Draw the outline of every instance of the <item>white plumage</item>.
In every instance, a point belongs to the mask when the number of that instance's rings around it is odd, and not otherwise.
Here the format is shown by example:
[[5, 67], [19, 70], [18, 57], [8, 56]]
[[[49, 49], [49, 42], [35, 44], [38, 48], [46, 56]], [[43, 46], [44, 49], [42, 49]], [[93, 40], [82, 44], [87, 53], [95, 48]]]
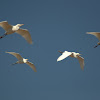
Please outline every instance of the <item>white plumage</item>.
[[81, 54], [73, 52], [63, 51], [65, 52], [57, 51], [60, 52], [62, 55], [59, 57], [58, 57], [57, 61], [60, 61], [64, 59], [69, 56], [72, 57], [77, 58], [79, 60], [80, 66], [83, 71], [84, 67], [84, 58], [80, 56]]
[[6, 31], [4, 35], [0, 37], [1, 38], [3, 38], [5, 36], [16, 32], [16, 33], [20, 34], [23, 38], [25, 38], [28, 43], [32, 44], [32, 39], [30, 34], [28, 30], [26, 29], [21, 29], [20, 27], [25, 24], [18, 24], [14, 26], [13, 26], [7, 23], [9, 22], [5, 21], [2, 21], [1, 23], [0, 21], [0, 26]]
[[21, 56], [19, 53], [11, 52], [5, 52], [11, 54], [17, 58], [19, 60], [15, 63], [13, 64], [21, 64], [25, 63], [29, 65], [35, 72], [37, 72], [35, 67], [33, 63], [29, 62], [28, 59], [26, 59], [22, 57]]

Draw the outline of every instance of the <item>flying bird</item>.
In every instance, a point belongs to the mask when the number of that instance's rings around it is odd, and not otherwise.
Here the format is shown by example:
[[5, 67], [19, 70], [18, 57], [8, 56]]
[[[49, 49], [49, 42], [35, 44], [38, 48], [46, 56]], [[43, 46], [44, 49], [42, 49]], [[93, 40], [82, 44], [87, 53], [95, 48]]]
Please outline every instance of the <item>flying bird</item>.
[[28, 43], [32, 44], [32, 39], [30, 34], [28, 30], [26, 29], [21, 29], [20, 27], [25, 24], [18, 24], [14, 26], [7, 23], [9, 22], [5, 21], [2, 21], [1, 23], [0, 21], [0, 26], [5, 30], [5, 34], [0, 37], [0, 39], [6, 36], [7, 35], [15, 33], [15, 32], [19, 34], [24, 38], [25, 38], [25, 39]]
[[62, 55], [59, 57], [58, 57], [57, 61], [60, 61], [64, 59], [69, 56], [73, 58], [77, 58], [79, 60], [80, 66], [83, 71], [84, 67], [84, 58], [80, 56], [81, 54], [73, 52], [63, 51], [65, 52], [59, 51], [57, 52], [60, 52]]
[[97, 37], [99, 41], [95, 47], [94, 48], [98, 47], [100, 44], [100, 32], [87, 32], [87, 34], [91, 34]]
[[19, 53], [11, 52], [5, 52], [11, 54], [17, 58], [19, 60], [15, 63], [11, 65], [17, 64], [21, 64], [25, 63], [31, 67], [34, 71], [34, 72], [38, 72], [37, 71], [33, 63], [29, 62], [28, 59], [26, 59], [22, 57], [21, 56]]

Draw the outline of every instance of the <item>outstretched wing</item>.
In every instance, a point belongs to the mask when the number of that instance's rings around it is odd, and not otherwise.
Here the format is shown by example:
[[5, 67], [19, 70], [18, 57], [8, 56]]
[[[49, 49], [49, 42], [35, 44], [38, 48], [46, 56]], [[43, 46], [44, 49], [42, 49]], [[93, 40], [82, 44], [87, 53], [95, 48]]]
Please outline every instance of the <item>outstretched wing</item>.
[[28, 43], [32, 44], [32, 39], [30, 34], [28, 30], [26, 29], [21, 29], [21, 28], [15, 32], [21, 35], [21, 36], [25, 38]]
[[80, 56], [77, 56], [78, 59], [80, 64], [81, 69], [84, 70], [84, 58]]
[[91, 34], [97, 37], [99, 40], [100, 42], [100, 32], [87, 32], [87, 34]]
[[3, 22], [0, 22], [0, 26], [6, 31], [10, 30], [12, 27], [13, 26], [7, 23], [9, 22], [5, 21], [1, 21]]
[[60, 61], [64, 59], [72, 54], [71, 52], [65, 51], [65, 53], [64, 51], [60, 57], [58, 57], [57, 61]]
[[23, 60], [23, 56], [22, 58], [19, 53], [11, 52], [5, 52], [11, 54], [17, 58], [19, 60]]
[[37, 72], [35, 67], [34, 64], [28, 61], [25, 63], [27, 64], [35, 71], [33, 72]]

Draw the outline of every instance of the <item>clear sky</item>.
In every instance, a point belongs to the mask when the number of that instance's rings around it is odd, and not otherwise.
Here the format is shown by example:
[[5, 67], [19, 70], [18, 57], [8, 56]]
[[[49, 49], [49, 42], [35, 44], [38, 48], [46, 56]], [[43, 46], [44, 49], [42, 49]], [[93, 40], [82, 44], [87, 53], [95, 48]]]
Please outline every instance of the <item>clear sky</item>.
[[[8, 21], [10, 25], [23, 24], [25, 25], [21, 28], [28, 29], [32, 37], [34, 44], [32, 45], [28, 44], [21, 36], [15, 33], [11, 35], [9, 35], [4, 38], [0, 40], [0, 100], [100, 100], [100, 47], [94, 49], [94, 47], [98, 41], [94, 36], [86, 34], [86, 32], [93, 31], [100, 32], [100, 0], [2, 0], [0, 3], [0, 21]], [[81, 70], [78, 60], [74, 58], [73, 59], [69, 57], [60, 62], [56, 61], [60, 54], [57, 50], [66, 51], [72, 51], [79, 52], [84, 57], [85, 61], [84, 71]], [[14, 56], [5, 53], [5, 51], [14, 52], [20, 53], [22, 57], [26, 58], [35, 64], [37, 70], [36, 74], [27, 64], [19, 64], [14, 66], [10, 65], [18, 60]], [[0, 37], [5, 32], [0, 26]]]

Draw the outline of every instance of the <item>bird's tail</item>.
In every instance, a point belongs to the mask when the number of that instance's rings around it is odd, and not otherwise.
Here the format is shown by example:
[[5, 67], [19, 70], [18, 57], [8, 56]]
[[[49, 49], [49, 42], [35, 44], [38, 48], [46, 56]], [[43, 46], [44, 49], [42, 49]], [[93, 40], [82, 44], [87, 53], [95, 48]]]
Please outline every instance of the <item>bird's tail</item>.
[[6, 36], [8, 34], [5, 33], [4, 35], [0, 36], [0, 39]]

